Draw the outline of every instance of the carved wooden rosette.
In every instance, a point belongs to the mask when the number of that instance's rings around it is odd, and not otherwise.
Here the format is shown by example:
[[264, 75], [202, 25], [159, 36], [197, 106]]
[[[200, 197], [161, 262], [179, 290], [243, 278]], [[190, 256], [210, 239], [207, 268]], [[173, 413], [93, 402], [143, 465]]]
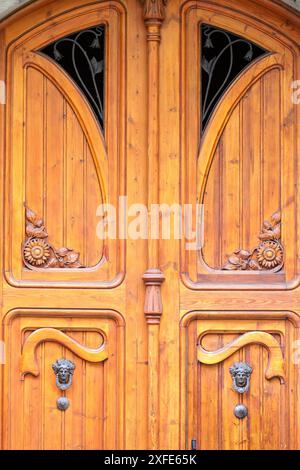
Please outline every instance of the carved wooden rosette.
[[43, 220], [34, 212], [30, 209], [26, 207], [26, 238], [23, 244], [22, 250], [23, 262], [26, 267], [31, 270], [36, 270], [50, 268], [84, 268], [79, 259], [80, 254], [72, 249], [65, 247], [61, 247], [57, 249], [49, 243], [48, 236]]
[[229, 256], [226, 264], [221, 269], [229, 271], [240, 270], [244, 270], [278, 272], [284, 266], [284, 250], [281, 241], [281, 214], [279, 211], [272, 214], [270, 221], [264, 221], [261, 232], [258, 236], [260, 243], [251, 251], [243, 249], [236, 249], [233, 254]]
[[[146, 289], [145, 296], [144, 314], [148, 325], [148, 433], [149, 437], [148, 448], [154, 450], [159, 448], [159, 357], [159, 326], [163, 308], [161, 294], [161, 285], [164, 281], [164, 277], [159, 268], [159, 247], [158, 240], [152, 240], [149, 236], [148, 243], [148, 268], [143, 277]], [[159, 171], [159, 48], [161, 37], [161, 26], [165, 17], [166, 0], [142, 0], [144, 8], [143, 15], [147, 33], [148, 57], [148, 166], [148, 207], [159, 203], [159, 181], [158, 177]]]

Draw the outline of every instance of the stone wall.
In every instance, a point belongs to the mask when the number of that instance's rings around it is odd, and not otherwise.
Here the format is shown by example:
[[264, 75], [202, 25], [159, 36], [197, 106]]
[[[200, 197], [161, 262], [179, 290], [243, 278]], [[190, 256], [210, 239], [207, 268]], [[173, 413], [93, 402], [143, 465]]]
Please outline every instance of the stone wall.
[[[0, 18], [2, 18], [22, 5], [27, 3], [31, 1], [32, 0], [0, 0]], [[291, 6], [300, 11], [300, 0], [281, 0]], [[168, 0], [171, 1], [173, 0]]]
[[31, 0], [0, 0], [0, 18], [4, 17], [6, 15], [14, 10], [18, 8], [22, 5], [27, 3]]

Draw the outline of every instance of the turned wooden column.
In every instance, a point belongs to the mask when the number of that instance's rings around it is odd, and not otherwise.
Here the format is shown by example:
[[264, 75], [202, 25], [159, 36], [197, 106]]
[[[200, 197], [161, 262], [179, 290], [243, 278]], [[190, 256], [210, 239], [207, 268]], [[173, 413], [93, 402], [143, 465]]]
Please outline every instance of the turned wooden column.
[[[149, 229], [148, 248], [148, 268], [143, 277], [145, 285], [145, 301], [144, 312], [148, 327], [148, 448], [154, 450], [159, 448], [159, 330], [160, 320], [163, 310], [161, 294], [161, 286], [164, 281], [164, 276], [159, 267], [159, 240], [151, 240]], [[142, 0], [144, 9], [143, 14], [147, 32], [148, 62], [148, 182], [148, 207], [150, 211], [152, 204], [159, 204], [159, 49], [161, 37], [160, 32], [165, 16], [165, 7], [168, 0]]]

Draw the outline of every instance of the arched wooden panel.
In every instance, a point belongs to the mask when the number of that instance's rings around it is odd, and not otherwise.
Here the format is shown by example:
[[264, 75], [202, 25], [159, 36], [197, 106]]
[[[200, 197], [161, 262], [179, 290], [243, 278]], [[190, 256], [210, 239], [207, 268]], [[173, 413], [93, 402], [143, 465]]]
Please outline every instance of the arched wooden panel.
[[[97, 207], [103, 202], [101, 187], [92, 155], [91, 149], [86, 136], [70, 102], [62, 94], [51, 80], [39, 70], [29, 66], [27, 70], [26, 81], [27, 86], [26, 95], [25, 141], [26, 151], [25, 200], [28, 207], [38, 214], [43, 219], [49, 235], [49, 240], [56, 248], [64, 246], [71, 247], [79, 252], [82, 264], [88, 267], [92, 267], [99, 263], [103, 255], [103, 241], [98, 239], [96, 232], [98, 220], [96, 216]], [[95, 153], [100, 156], [104, 155], [100, 167], [105, 171], [107, 160], [103, 143], [100, 152]]]
[[267, 72], [248, 89], [235, 107], [223, 131], [212, 159], [212, 164], [208, 174], [203, 200], [206, 224], [204, 234], [203, 258], [210, 267], [218, 269], [222, 267], [226, 260], [226, 256], [243, 247], [250, 249], [258, 245], [257, 237], [260, 232], [263, 220], [267, 219], [276, 211], [281, 209], [281, 180], [282, 168], [281, 129], [283, 125], [280, 103], [280, 93], [281, 73], [279, 69], [273, 69]]
[[[102, 204], [108, 202], [118, 208], [119, 195], [125, 195], [125, 109], [124, 105], [125, 85], [125, 10], [119, 2], [103, 2], [62, 13], [54, 23], [46, 21], [11, 44], [8, 54], [8, 79], [11, 83], [7, 103], [7, 163], [6, 182], [8, 190], [6, 237], [7, 280], [14, 286], [36, 286], [49, 285], [77, 287], [83, 286], [112, 287], [119, 284], [124, 277], [125, 241], [108, 237], [104, 240], [98, 238], [97, 229], [100, 219], [96, 209]], [[103, 132], [86, 97], [70, 76], [54, 61], [38, 52], [53, 41], [73, 33], [100, 24], [105, 25], [106, 40], [104, 66], [105, 86], [105, 119]], [[24, 204], [41, 220], [48, 235], [46, 241], [57, 253], [71, 249], [78, 261], [67, 265], [58, 262], [35, 267], [24, 261], [25, 253], [19, 246], [27, 247], [28, 237]]]
[[[188, 251], [182, 242], [182, 281], [192, 289], [240, 288], [244, 289], [254, 286], [262, 288], [261, 280], [272, 289], [298, 286], [297, 263], [297, 239], [294, 221], [296, 216], [296, 198], [295, 189], [297, 134], [297, 111], [291, 99], [291, 83], [296, 79], [295, 71], [299, 62], [299, 54], [288, 36], [274, 36], [271, 29], [258, 20], [236, 11], [231, 16], [222, 7], [211, 2], [199, 2], [189, 1], [182, 8], [182, 81], [183, 85], [182, 108], [182, 201], [191, 204], [204, 204], [204, 242], [198, 251]], [[269, 52], [246, 67], [223, 94], [211, 117], [203, 135], [201, 135], [201, 41], [200, 28], [203, 23], [228, 31], [258, 45]], [[272, 256], [276, 256], [276, 262], [268, 263], [263, 259], [257, 263], [261, 256], [271, 256], [271, 252], [263, 252], [269, 243], [264, 234], [277, 219], [277, 245], [271, 242]], [[261, 241], [268, 242], [262, 246]]]

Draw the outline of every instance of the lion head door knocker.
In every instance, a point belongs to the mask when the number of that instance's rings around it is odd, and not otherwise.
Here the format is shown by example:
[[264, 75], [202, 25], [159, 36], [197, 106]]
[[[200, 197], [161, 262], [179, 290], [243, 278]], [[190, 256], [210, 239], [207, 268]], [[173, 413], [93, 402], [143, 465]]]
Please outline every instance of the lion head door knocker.
[[[60, 391], [64, 391], [68, 390], [71, 386], [73, 381], [73, 376], [76, 365], [72, 361], [62, 358], [64, 359], [58, 359], [52, 366], [53, 369], [56, 376], [56, 385]], [[57, 399], [57, 406], [61, 411], [65, 411], [69, 406], [69, 400], [65, 397], [61, 397]]]
[[250, 377], [252, 373], [252, 369], [250, 365], [246, 363], [238, 362], [233, 364], [230, 368], [230, 372], [233, 382], [233, 389], [237, 392], [241, 394], [248, 392], [250, 385]]
[[[229, 370], [233, 381], [233, 389], [237, 392], [241, 394], [248, 392], [250, 385], [250, 377], [253, 370], [249, 364], [241, 362], [237, 362], [232, 365]], [[248, 415], [248, 411], [247, 407], [243, 404], [238, 404], [234, 409], [234, 415], [239, 419], [245, 419]]]
[[56, 376], [56, 384], [59, 389], [63, 391], [64, 391], [70, 388], [72, 384], [73, 376], [76, 365], [71, 361], [64, 359], [58, 359], [52, 366], [53, 369]]

